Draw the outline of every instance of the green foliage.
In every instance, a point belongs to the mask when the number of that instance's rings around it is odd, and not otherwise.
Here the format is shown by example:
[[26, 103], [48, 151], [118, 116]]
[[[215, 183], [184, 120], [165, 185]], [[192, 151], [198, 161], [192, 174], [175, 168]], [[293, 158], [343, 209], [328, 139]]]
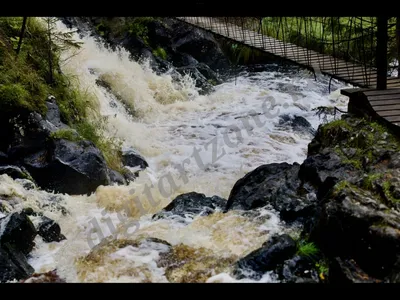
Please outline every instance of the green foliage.
[[303, 241], [298, 242], [298, 246], [297, 253], [298, 255], [303, 256], [309, 258], [313, 258], [317, 255], [319, 251], [315, 244], [311, 242], [306, 242], [302, 240]]
[[75, 142], [82, 140], [82, 139], [76, 131], [69, 129], [60, 129], [60, 130], [53, 132], [50, 136], [51, 138], [56, 139], [63, 139]]
[[362, 187], [368, 190], [372, 191], [374, 187], [373, 186], [374, 182], [381, 178], [384, 175], [377, 173], [375, 174], [370, 174], [364, 178], [362, 183]]
[[157, 47], [157, 48], [153, 50], [153, 55], [158, 57], [164, 60], [168, 59], [167, 58], [167, 54], [166, 51], [162, 48], [161, 47]]

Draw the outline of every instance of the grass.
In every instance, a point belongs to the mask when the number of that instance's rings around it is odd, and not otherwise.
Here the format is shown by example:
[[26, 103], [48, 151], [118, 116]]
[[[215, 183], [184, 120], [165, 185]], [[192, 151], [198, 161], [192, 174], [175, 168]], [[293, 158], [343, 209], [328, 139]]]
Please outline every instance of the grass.
[[[109, 167], [118, 171], [122, 166], [121, 159], [120, 142], [113, 138], [106, 137], [103, 132], [104, 124], [98, 116], [97, 99], [90, 92], [80, 89], [78, 78], [63, 75], [59, 70], [60, 57], [64, 44], [51, 44], [52, 69], [49, 63], [49, 45], [48, 32], [45, 24], [37, 17], [29, 17], [27, 23], [26, 30], [19, 55], [17, 57], [15, 49], [17, 45], [22, 24], [22, 17], [0, 17], [0, 111], [8, 113], [19, 113], [21, 109], [39, 113], [44, 116], [47, 111], [46, 100], [48, 96], [53, 95], [59, 107], [62, 121], [77, 131], [78, 135], [71, 130], [61, 130], [53, 134], [53, 138], [63, 138], [74, 141], [85, 139], [91, 141], [100, 149]], [[69, 39], [70, 35], [52, 32], [53, 37], [52, 41], [62, 38], [66, 45], [70, 47], [79, 47], [77, 43]]]
[[161, 47], [158, 47], [152, 51], [153, 55], [158, 57], [164, 60], [168, 59], [167, 58], [167, 54], [165, 50]]
[[54, 139], [64, 139], [75, 142], [82, 140], [82, 138], [76, 131], [69, 129], [61, 129], [50, 134], [50, 137]]
[[313, 242], [310, 242], [300, 241], [298, 244], [297, 254], [301, 256], [309, 258], [313, 258], [318, 254], [319, 250]]

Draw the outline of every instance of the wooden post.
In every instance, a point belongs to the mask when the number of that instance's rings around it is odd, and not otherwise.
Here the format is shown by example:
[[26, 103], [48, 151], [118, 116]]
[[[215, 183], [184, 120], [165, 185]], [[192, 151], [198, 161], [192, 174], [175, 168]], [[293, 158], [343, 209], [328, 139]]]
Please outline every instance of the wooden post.
[[377, 17], [377, 38], [376, 55], [377, 77], [377, 90], [385, 90], [387, 87], [387, 72], [388, 68], [387, 59], [387, 52], [388, 30], [387, 26], [388, 22], [388, 17], [379, 16], [381, 17]]

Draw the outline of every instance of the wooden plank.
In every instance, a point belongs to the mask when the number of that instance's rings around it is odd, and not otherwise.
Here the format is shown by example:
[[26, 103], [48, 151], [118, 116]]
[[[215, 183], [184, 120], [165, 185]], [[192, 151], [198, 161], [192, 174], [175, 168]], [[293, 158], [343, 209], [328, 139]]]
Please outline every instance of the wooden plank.
[[400, 102], [392, 105], [388, 105], [374, 106], [373, 107], [376, 112], [396, 110], [400, 110]]
[[366, 96], [381, 95], [389, 95], [396, 94], [400, 93], [400, 89], [389, 89], [385, 90], [372, 90], [364, 92], [364, 93]]
[[399, 109], [393, 110], [389, 110], [376, 112], [381, 116], [383, 117], [392, 116], [400, 116], [400, 106]]
[[379, 101], [385, 100], [400, 99], [400, 91], [399, 94], [380, 95], [374, 95], [368, 96], [368, 100], [371, 102], [377, 102], [375, 101], [381, 102]]
[[372, 107], [384, 106], [391, 105], [400, 104], [400, 99], [395, 99], [397, 100], [383, 100], [371, 102], [370, 103]]
[[400, 116], [387, 116], [389, 117], [384, 117], [385, 119], [391, 122], [400, 122]]

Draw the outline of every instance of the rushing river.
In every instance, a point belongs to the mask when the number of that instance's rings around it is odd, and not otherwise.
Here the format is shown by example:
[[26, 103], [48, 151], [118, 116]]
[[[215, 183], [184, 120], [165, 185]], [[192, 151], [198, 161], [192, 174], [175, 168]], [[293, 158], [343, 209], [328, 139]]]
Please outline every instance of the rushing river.
[[[36, 246], [29, 261], [38, 273], [57, 269], [58, 274], [69, 282], [181, 282], [186, 272], [203, 271], [203, 282], [234, 282], [229, 267], [230, 263], [256, 249], [272, 234], [286, 229], [273, 211], [262, 208], [254, 216], [239, 211], [219, 212], [206, 216], [188, 216], [184, 221], [174, 217], [152, 221], [151, 216], [165, 206], [178, 195], [193, 191], [210, 196], [217, 195], [226, 199], [236, 181], [248, 172], [263, 164], [275, 162], [301, 163], [306, 156], [307, 145], [313, 137], [309, 133], [294, 130], [279, 123], [281, 115], [296, 115], [306, 118], [316, 130], [321, 121], [313, 109], [319, 106], [335, 106], [346, 110], [347, 99], [340, 96], [339, 90], [344, 84], [332, 82], [332, 93], [328, 93], [329, 78], [319, 75], [316, 81], [309, 72], [295, 68], [286, 68], [270, 65], [261, 72], [243, 72], [236, 78], [218, 85], [211, 94], [200, 96], [190, 77], [183, 77], [176, 81], [169, 74], [157, 75], [145, 63], [131, 61], [126, 51], [113, 52], [98, 45], [92, 37], [76, 38], [83, 42], [82, 49], [75, 55], [64, 53], [65, 64], [61, 67], [63, 72], [78, 77], [80, 88], [91, 93], [101, 115], [107, 119], [106, 133], [111, 137], [123, 140], [123, 147], [135, 147], [146, 159], [150, 166], [129, 186], [100, 186], [92, 196], [78, 196], [58, 195], [60, 202], [70, 213], [64, 216], [59, 210], [44, 210], [44, 214], [58, 222], [67, 240], [57, 243], [46, 244], [37, 235]], [[164, 240], [186, 253], [184, 259], [194, 260], [188, 268], [181, 268], [167, 278], [165, 271], [157, 262], [165, 251], [165, 245], [147, 241], [138, 246], [128, 246], [117, 249], [106, 244], [95, 258], [82, 260], [103, 237], [134, 240], [140, 237], [152, 237]], [[0, 193], [13, 194], [25, 199], [24, 206], [33, 208], [52, 195], [43, 191], [26, 189], [5, 175], [0, 177]], [[98, 79], [108, 83], [112, 92], [96, 84]], [[260, 282], [274, 282], [274, 277], [266, 273]], [[133, 109], [133, 117], [126, 107]], [[58, 29], [66, 29], [62, 23]], [[241, 282], [252, 281], [243, 278]]]

